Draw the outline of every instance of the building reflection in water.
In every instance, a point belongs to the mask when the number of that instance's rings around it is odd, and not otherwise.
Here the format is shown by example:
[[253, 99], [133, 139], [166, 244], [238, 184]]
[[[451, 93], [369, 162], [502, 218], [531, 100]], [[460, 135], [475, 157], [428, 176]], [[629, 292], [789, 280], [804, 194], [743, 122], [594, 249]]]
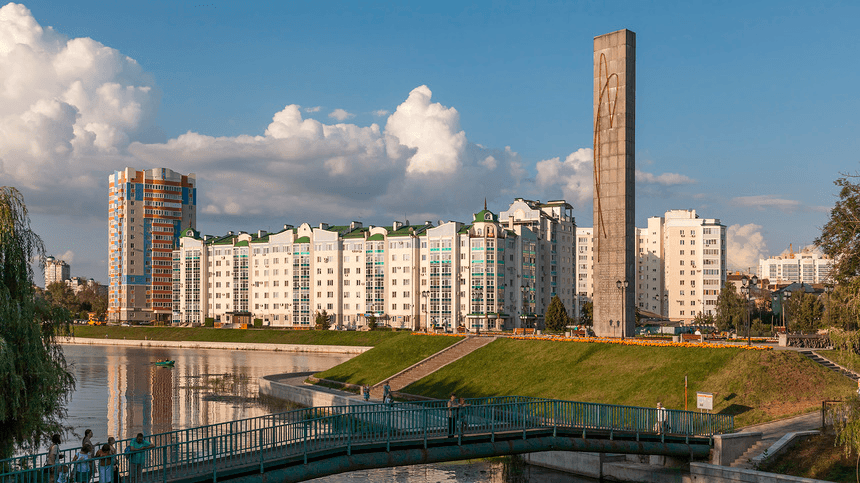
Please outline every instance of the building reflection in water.
[[[66, 345], [64, 351], [78, 383], [68, 407], [69, 423], [81, 435], [86, 427], [93, 429], [100, 443], [110, 435], [120, 439], [132, 437], [139, 432], [146, 434], [165, 432], [268, 414], [269, 410], [257, 401], [258, 378], [270, 374], [324, 370], [351, 358], [341, 354], [302, 354], [265, 352]], [[177, 360], [174, 368], [159, 367], [152, 363], [160, 358]]]

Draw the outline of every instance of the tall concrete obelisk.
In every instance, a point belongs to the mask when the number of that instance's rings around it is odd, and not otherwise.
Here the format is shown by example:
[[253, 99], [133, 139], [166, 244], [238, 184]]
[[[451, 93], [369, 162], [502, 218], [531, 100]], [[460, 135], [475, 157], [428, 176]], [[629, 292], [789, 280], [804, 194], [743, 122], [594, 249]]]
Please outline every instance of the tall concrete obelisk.
[[635, 328], [635, 295], [636, 290], [635, 257], [635, 157], [635, 33], [626, 29], [594, 37], [594, 280], [594, 330], [597, 336], [614, 337], [633, 337]]

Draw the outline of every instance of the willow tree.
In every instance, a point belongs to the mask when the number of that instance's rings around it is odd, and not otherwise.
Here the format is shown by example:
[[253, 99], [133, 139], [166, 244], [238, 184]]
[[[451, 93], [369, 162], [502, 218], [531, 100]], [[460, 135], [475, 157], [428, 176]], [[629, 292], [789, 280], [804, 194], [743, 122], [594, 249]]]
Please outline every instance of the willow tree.
[[74, 379], [68, 370], [62, 351], [56, 340], [57, 335], [68, 329], [69, 315], [67, 310], [53, 308], [35, 296], [31, 263], [34, 259], [44, 260], [44, 247], [40, 238], [31, 230], [27, 210], [20, 192], [13, 187], [0, 187], [0, 295], [0, 458], [10, 457], [17, 447], [25, 450], [35, 446], [48, 435], [63, 430], [62, 420], [70, 392], [74, 387]]

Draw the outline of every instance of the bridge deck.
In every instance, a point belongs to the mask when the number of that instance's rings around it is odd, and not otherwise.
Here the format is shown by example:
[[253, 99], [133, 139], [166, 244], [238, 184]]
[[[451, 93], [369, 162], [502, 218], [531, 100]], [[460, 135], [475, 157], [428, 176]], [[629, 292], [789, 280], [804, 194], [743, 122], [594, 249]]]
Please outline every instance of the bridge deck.
[[[287, 482], [354, 469], [548, 450], [552, 449], [652, 454], [689, 455], [707, 453], [711, 435], [733, 431], [732, 416], [668, 410], [659, 414], [657, 409], [517, 397], [470, 399], [467, 406], [449, 411], [445, 401], [311, 408], [154, 435], [149, 438], [156, 446], [148, 452], [144, 475], [147, 482], [184, 483], [258, 477], [262, 473], [276, 472]], [[39, 483], [43, 475], [40, 469], [0, 473], [0, 483]], [[128, 465], [125, 456], [115, 456], [116, 462], [125, 474]], [[27, 466], [38, 468], [39, 454]], [[668, 428], [668, 434], [657, 434], [659, 427]], [[125, 440], [119, 444], [120, 453], [127, 444]], [[28, 464], [26, 460], [19, 460], [18, 465]]]

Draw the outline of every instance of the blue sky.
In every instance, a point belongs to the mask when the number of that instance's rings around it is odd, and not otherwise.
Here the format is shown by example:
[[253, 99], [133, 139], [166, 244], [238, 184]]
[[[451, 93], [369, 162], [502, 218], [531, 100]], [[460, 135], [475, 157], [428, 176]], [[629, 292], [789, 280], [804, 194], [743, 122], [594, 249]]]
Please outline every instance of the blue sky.
[[276, 3], [76, 2], [37, 1], [3, 7], [0, 21], [0, 183], [20, 186], [50, 253], [71, 258], [73, 275], [107, 280], [107, 177], [113, 168], [163, 166], [197, 174], [201, 197], [197, 227], [205, 233], [265, 229], [304, 222], [390, 224], [391, 220], [468, 220], [487, 196], [491, 210], [503, 210], [515, 195], [544, 200], [566, 198], [574, 205], [578, 226], [591, 226], [592, 38], [625, 27], [637, 33], [637, 226], [669, 209], [696, 209], [701, 217], [718, 218], [730, 228], [729, 262], [735, 267], [753, 266], [758, 258], [812, 243], [835, 200], [834, 178], [858, 170], [858, 28], [860, 8], [856, 2], [669, 2], [545, 2], [527, 6], [499, 3], [280, 2]]

